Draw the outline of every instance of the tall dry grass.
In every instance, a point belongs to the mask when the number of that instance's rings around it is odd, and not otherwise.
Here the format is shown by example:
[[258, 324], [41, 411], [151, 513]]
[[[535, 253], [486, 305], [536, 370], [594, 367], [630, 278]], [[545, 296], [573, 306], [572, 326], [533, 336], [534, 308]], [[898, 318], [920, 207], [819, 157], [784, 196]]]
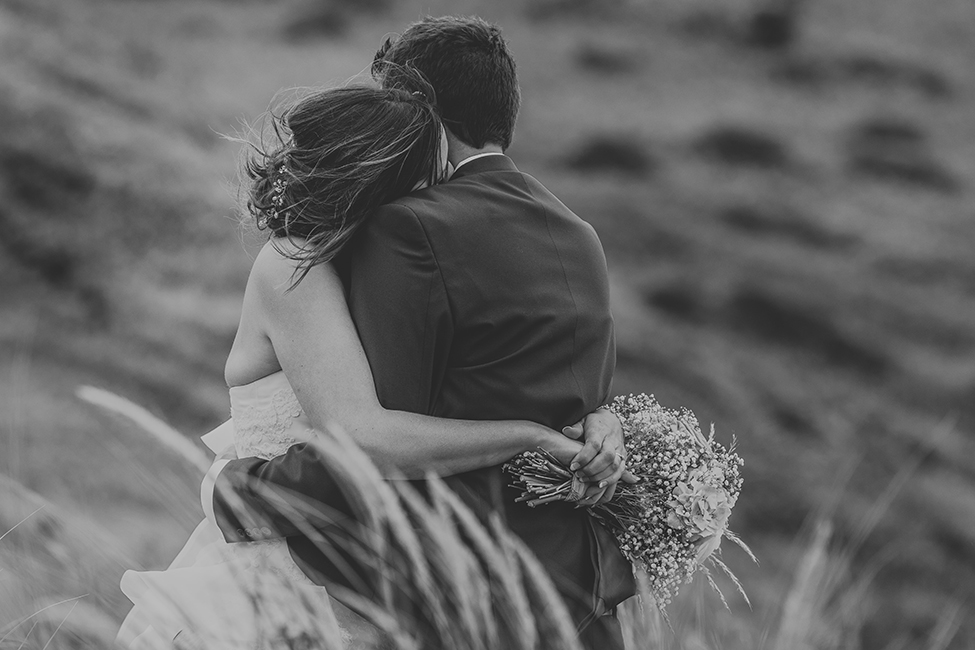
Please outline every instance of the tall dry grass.
[[[366, 526], [361, 536], [341, 541], [370, 566], [376, 567], [379, 587], [371, 598], [336, 587], [333, 593], [381, 632], [377, 647], [399, 650], [434, 648], [543, 650], [578, 649], [569, 615], [540, 564], [519, 540], [494, 521], [485, 526], [434, 476], [428, 498], [422, 498], [404, 482], [385, 481], [365, 454], [342, 431], [332, 431], [320, 451], [328, 470], [338, 477]], [[839, 650], [864, 648], [861, 630], [870, 606], [869, 593], [888, 556], [883, 551], [865, 563], [852, 560], [924, 458], [920, 456], [901, 470], [875, 504], [856, 535], [845, 541], [835, 539], [830, 521], [843, 492], [841, 488], [795, 541], [797, 556], [790, 588], [780, 596], [781, 607], [766, 622], [736, 603], [730, 613], [703, 589], [691, 585], [668, 620], [654, 607], [643, 576], [638, 576], [641, 594], [621, 606], [620, 613], [629, 649]], [[108, 534], [60, 509], [10, 479], [1, 480], [0, 523], [7, 529], [0, 538], [0, 649], [111, 648], [117, 626], [109, 603], [120, 596], [101, 577], [109, 565], [138, 566], [117, 548]], [[83, 388], [79, 396], [131, 419], [163, 446], [200, 469], [200, 451], [138, 406], [111, 394]], [[886, 648], [948, 649], [966, 613], [966, 603], [957, 600], [948, 607], [925, 639], [902, 639]], [[340, 648], [342, 641], [323, 626], [322, 637], [270, 637], [268, 648]], [[279, 606], [257, 592], [253, 600], [256, 615]], [[326, 531], [307, 531], [323, 548], [335, 542]], [[289, 502], [295, 522], [300, 522], [307, 504]]]
[[118, 565], [136, 565], [135, 559], [127, 556], [109, 535], [90, 522], [79, 519], [9, 478], [0, 476], [0, 525], [5, 532], [0, 537], [0, 648], [23, 650], [49, 648], [108, 647], [100, 644], [106, 639], [112, 639], [119, 623], [110, 613], [121, 599], [101, 577]]
[[[368, 566], [376, 568], [377, 585], [370, 598], [335, 585], [330, 592], [380, 631], [377, 647], [399, 650], [442, 647], [447, 648], [577, 649], [571, 618], [538, 561], [522, 542], [495, 521], [485, 527], [448, 488], [431, 476], [429, 499], [421, 497], [404, 481], [385, 482], [369, 459], [341, 431], [334, 431], [320, 450], [329, 471], [338, 478], [364, 525], [358, 535], [341, 539], [347, 550]], [[90, 593], [79, 593], [48, 605], [45, 595], [57, 589], [57, 576], [64, 578], [93, 563], [91, 558], [46, 552], [63, 544], [60, 538], [48, 544], [40, 531], [53, 520], [61, 527], [69, 518], [42, 513], [50, 505], [43, 503], [9, 529], [9, 536], [18, 535], [26, 543], [4, 547], [3, 570], [14, 572], [17, 585], [0, 599], [0, 648], [31, 648], [111, 647], [117, 626], [94, 602]], [[78, 392], [80, 398], [127, 418], [169, 450], [200, 470], [200, 451], [141, 407], [105, 391], [84, 387]], [[290, 605], [297, 620], [316, 610], [303, 590], [295, 587], [287, 604], [275, 599], [282, 594], [281, 585], [272, 584], [276, 575], [241, 576], [240, 589], [257, 588], [249, 594], [256, 618], [279, 622], [282, 609]], [[265, 630], [269, 648], [340, 648], [342, 640], [327, 626], [302, 625], [302, 632], [316, 631], [314, 638], [290, 635], [290, 630]], [[321, 510], [299, 501], [288, 501], [285, 511], [323, 550], [338, 542], [328, 532], [307, 528], [306, 508]], [[104, 554], [105, 540], [94, 539], [81, 545], [80, 553], [103, 556], [119, 565], [138, 566], [128, 557]], [[44, 563], [53, 580], [47, 582], [33, 581], [34, 570], [27, 566]], [[85, 581], [79, 577], [61, 586], [73, 589]], [[20, 486], [4, 486], [13, 494]], [[78, 540], [72, 531], [65, 538]]]

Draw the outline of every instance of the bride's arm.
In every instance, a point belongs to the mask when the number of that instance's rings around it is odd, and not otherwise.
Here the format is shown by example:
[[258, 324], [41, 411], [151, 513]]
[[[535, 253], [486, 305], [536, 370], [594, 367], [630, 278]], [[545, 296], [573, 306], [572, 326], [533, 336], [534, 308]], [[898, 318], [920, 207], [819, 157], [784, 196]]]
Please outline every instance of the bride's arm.
[[[582, 447], [579, 443], [535, 423], [520, 421], [469, 421], [434, 418], [407, 412], [385, 410], [379, 402], [372, 375], [347, 307], [342, 285], [333, 268], [327, 265], [316, 267], [289, 292], [294, 265], [268, 246], [256, 259], [248, 290], [257, 294], [256, 308], [247, 313], [267, 337], [309, 420], [320, 429], [334, 423], [343, 427], [383, 470], [394, 476], [421, 477], [429, 469], [444, 475], [495, 465], [523, 451], [542, 446], [567, 465]], [[208, 474], [201, 494], [204, 510], [229, 542], [249, 541], [301, 534], [299, 526], [268, 494], [316, 507], [303, 509], [313, 528], [319, 529], [356, 515], [340, 487], [324, 468], [316, 445], [295, 444], [282, 456], [269, 460], [254, 458], [217, 461]]]
[[309, 420], [318, 429], [335, 423], [343, 428], [382, 470], [393, 469], [408, 477], [421, 477], [428, 470], [447, 475], [499, 464], [526, 450], [543, 446], [567, 464], [582, 446], [541, 425], [526, 421], [473, 421], [437, 418], [383, 408], [379, 402], [370, 368], [349, 313], [341, 281], [330, 264], [315, 266], [301, 282], [289, 290], [295, 264], [268, 247], [258, 259], [255, 267], [260, 323]]
[[[581, 450], [581, 444], [535, 423], [523, 421], [469, 421], [434, 418], [406, 412], [385, 410], [379, 402], [369, 366], [350, 317], [340, 280], [329, 264], [316, 267], [290, 292], [293, 264], [268, 247], [257, 257], [250, 281], [257, 297], [256, 306], [248, 314], [267, 337], [311, 424], [321, 430], [332, 424], [340, 425], [382, 470], [394, 476], [421, 477], [429, 470], [445, 475], [498, 464], [523, 451], [542, 445], [566, 464]], [[270, 494], [294, 504], [316, 504], [302, 510], [313, 528], [320, 529], [355, 516], [341, 488], [324, 468], [316, 445], [296, 444], [283, 455], [269, 460], [254, 458], [217, 461], [205, 478], [201, 494], [205, 512], [230, 542], [249, 541], [301, 534], [301, 528]]]

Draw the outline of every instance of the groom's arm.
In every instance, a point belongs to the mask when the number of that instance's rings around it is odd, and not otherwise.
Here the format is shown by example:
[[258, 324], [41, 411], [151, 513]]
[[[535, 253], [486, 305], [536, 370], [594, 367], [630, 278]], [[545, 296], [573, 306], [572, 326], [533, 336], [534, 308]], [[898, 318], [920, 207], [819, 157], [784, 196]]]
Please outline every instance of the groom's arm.
[[253, 541], [308, 534], [310, 530], [321, 530], [334, 525], [346, 525], [352, 521], [354, 513], [339, 484], [329, 472], [314, 445], [299, 444], [293, 446], [283, 455], [268, 461], [259, 458], [217, 459], [203, 480], [201, 495], [205, 516], [216, 524], [228, 542]]

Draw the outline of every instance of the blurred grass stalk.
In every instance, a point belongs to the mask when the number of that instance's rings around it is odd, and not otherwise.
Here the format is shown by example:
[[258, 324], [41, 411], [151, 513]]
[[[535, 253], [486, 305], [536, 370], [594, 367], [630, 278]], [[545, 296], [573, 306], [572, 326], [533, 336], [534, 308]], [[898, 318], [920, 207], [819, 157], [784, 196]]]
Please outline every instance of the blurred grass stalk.
[[[496, 523], [485, 529], [445, 486], [433, 478], [430, 502], [420, 498], [403, 482], [385, 482], [371, 462], [341, 430], [328, 433], [328, 445], [317, 445], [327, 467], [341, 479], [368, 526], [353, 552], [369, 554], [374, 566], [382, 567], [379, 601], [369, 601], [355, 594], [337, 592], [386, 637], [387, 647], [403, 650], [426, 647], [571, 650], [578, 647], [564, 606], [538, 562], [519, 540]], [[645, 649], [730, 647], [722, 638], [735, 637], [741, 650], [834, 650], [861, 647], [860, 633], [868, 614], [870, 590], [886, 558], [878, 557], [856, 576], [851, 575], [852, 559], [923, 460], [922, 455], [901, 468], [846, 546], [834, 548], [832, 519], [841, 493], [796, 541], [805, 547], [774, 623], [763, 626], [732, 616], [699, 598], [693, 625], [671, 628], [650, 598], [645, 577], [637, 576], [641, 594], [619, 608], [629, 650]], [[85, 538], [69, 535], [64, 541], [49, 533], [50, 521], [70, 523], [41, 499], [18, 484], [5, 486], [10, 493], [21, 492], [21, 500], [34, 510], [0, 537], [0, 577], [0, 649], [39, 650], [82, 647], [112, 647], [116, 623], [83, 595], [59, 600], [51, 596], [78, 588], [78, 561], [95, 548], [60, 548], [67, 544], [76, 546]], [[193, 467], [205, 471], [209, 463], [204, 453], [179, 433], [134, 403], [101, 389], [79, 388], [80, 399], [127, 417]], [[955, 602], [945, 610], [928, 637], [927, 650], [947, 650], [964, 617], [964, 603]], [[332, 542], [319, 531], [309, 531], [320, 545]], [[133, 563], [119, 554], [112, 555], [113, 562]], [[105, 576], [80, 573], [94, 583]], [[293, 515], [300, 519], [305, 504], [298, 504]], [[324, 647], [334, 647], [335, 639], [320, 639]], [[907, 640], [889, 650], [912, 647]], [[42, 566], [43, 580], [30, 570]], [[947, 432], [932, 436], [932, 446]], [[27, 533], [27, 544], [16, 541]]]
[[[835, 650], [861, 647], [861, 633], [868, 616], [870, 596], [877, 574], [899, 550], [893, 543], [883, 546], [880, 551], [865, 561], [857, 574], [853, 574], [854, 560], [926, 458], [942, 444], [954, 430], [955, 422], [946, 418], [929, 438], [927, 448], [915, 454], [904, 464], [869, 509], [847, 543], [837, 546], [831, 544], [834, 531], [832, 521], [836, 516], [851, 477], [861, 462], [852, 460], [837, 482], [833, 495], [824, 503], [822, 512], [814, 517], [805, 551], [798, 564], [791, 588], [784, 598], [772, 650]], [[944, 609], [938, 622], [932, 629], [926, 646], [927, 650], [943, 650], [948, 647], [960, 627], [964, 605], [959, 600]], [[908, 647], [915, 642], [904, 639], [900, 647]]]
[[144, 408], [123, 397], [103, 389], [90, 386], [80, 386], [76, 392], [77, 396], [84, 401], [127, 418], [137, 425], [161, 444], [182, 458], [191, 466], [205, 475], [211, 464], [206, 454], [187, 437], [174, 429]]
[[132, 559], [117, 551], [109, 535], [89, 522], [79, 522], [71, 515], [9, 478], [0, 475], [0, 523], [19, 517], [19, 521], [0, 535], [0, 649], [32, 650], [36, 648], [76, 648], [81, 641], [89, 642], [90, 647], [110, 648], [117, 625], [116, 618], [106, 613], [104, 576], [110, 567], [133, 563]]
[[[870, 593], [877, 573], [889, 557], [883, 553], [871, 560], [859, 575], [851, 575], [853, 548], [831, 549], [833, 526], [828, 520], [818, 520], [815, 525], [812, 537], [798, 565], [792, 586], [787, 594], [779, 617], [777, 633], [771, 645], [771, 650], [833, 650], [862, 648], [861, 633], [868, 616]], [[943, 609], [941, 616], [928, 635], [927, 643], [921, 646], [917, 640], [904, 638], [887, 647], [887, 650], [905, 650], [909, 648], [924, 648], [928, 650], [946, 650], [957, 633], [963, 620], [965, 605], [961, 600], [954, 600]]]

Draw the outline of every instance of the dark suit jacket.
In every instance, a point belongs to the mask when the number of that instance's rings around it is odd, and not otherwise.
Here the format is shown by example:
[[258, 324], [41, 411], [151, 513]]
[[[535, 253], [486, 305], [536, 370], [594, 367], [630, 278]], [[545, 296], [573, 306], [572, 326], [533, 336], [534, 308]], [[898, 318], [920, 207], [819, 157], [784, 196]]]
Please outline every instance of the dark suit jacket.
[[[449, 182], [417, 192], [380, 208], [351, 242], [338, 264], [347, 282], [350, 309], [372, 369], [380, 401], [385, 407], [451, 418], [483, 420], [528, 419], [559, 429], [575, 422], [607, 400], [615, 364], [615, 351], [605, 258], [596, 233], [533, 178], [518, 171], [508, 157], [488, 156], [464, 164]], [[584, 512], [563, 503], [533, 509], [518, 503], [500, 467], [495, 466], [447, 478], [447, 482], [478, 513], [500, 512], [546, 566], [581, 625], [633, 593], [632, 571], [611, 537]], [[220, 481], [244, 493], [244, 474], [329, 502], [330, 478], [315, 476], [313, 455], [299, 445], [283, 457], [266, 462], [251, 459], [233, 462], [220, 474]], [[328, 572], [327, 562], [298, 536], [289, 539], [298, 563]], [[217, 514], [228, 540], [247, 538], [216, 497]], [[330, 504], [341, 511], [345, 502]]]

